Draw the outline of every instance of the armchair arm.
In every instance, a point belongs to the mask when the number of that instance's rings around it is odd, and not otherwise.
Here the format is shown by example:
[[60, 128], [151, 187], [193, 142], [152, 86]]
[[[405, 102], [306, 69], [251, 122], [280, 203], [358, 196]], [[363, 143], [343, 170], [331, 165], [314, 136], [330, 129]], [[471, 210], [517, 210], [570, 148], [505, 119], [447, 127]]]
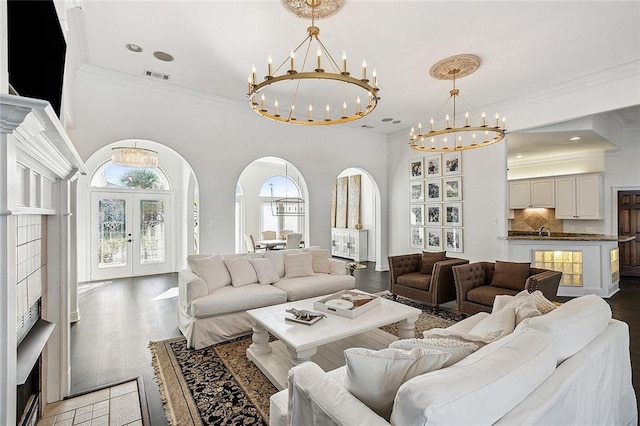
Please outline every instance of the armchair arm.
[[208, 295], [209, 291], [207, 286], [203, 279], [188, 269], [179, 270], [178, 278], [179, 292], [179, 302], [186, 312], [189, 312], [193, 300]]
[[456, 290], [455, 281], [453, 273], [453, 267], [455, 266], [469, 264], [469, 259], [449, 258], [447, 260], [436, 262], [433, 269], [431, 281], [431, 287], [433, 295], [433, 304], [437, 306], [441, 303], [447, 302], [456, 299]]
[[525, 284], [525, 287], [529, 292], [533, 292], [539, 290], [543, 293], [544, 297], [551, 301], [556, 300], [556, 295], [562, 275], [560, 271], [546, 270], [544, 271], [533, 275], [528, 278]]
[[292, 368], [289, 372], [288, 377], [289, 400], [288, 407], [287, 424], [296, 425], [321, 426], [327, 425], [346, 426], [356, 425], [389, 426], [389, 423], [379, 416], [351, 394], [337, 381], [331, 378], [316, 364], [312, 362], [306, 362]]
[[390, 271], [390, 275], [389, 291], [394, 292], [393, 288], [397, 283], [397, 278], [402, 275], [413, 272], [419, 272], [422, 264], [422, 253], [415, 253], [413, 254], [408, 254], [388, 257]]
[[486, 271], [482, 262], [475, 262], [462, 265], [454, 266], [453, 271], [456, 290], [457, 309], [460, 311], [462, 302], [467, 300], [466, 295], [469, 290], [486, 284]]

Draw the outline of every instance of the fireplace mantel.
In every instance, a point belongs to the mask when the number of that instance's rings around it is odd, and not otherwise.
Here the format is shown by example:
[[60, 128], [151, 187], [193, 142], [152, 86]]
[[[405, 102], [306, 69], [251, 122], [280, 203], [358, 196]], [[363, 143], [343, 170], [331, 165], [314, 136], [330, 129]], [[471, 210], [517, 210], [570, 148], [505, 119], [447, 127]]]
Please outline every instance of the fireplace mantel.
[[[17, 339], [18, 289], [25, 282], [24, 273], [18, 273], [18, 248], [25, 246], [23, 235], [18, 236], [18, 228], [23, 223], [31, 223], [32, 217], [42, 221], [42, 236], [43, 262], [47, 266], [42, 268], [42, 318], [32, 330], [38, 329], [22, 342], [20, 353], [30, 347], [43, 353], [42, 403], [58, 401], [67, 396], [70, 389], [69, 301], [70, 291], [76, 284], [77, 259], [74, 255], [75, 241], [71, 236], [75, 225], [75, 196], [78, 174], [86, 174], [86, 167], [57, 116], [48, 102], [19, 96], [0, 94], [0, 283], [0, 345], [5, 348], [13, 348], [0, 353], [0, 424], [16, 424], [16, 387], [19, 381], [16, 369], [31, 366], [34, 354], [18, 361]], [[42, 352], [43, 340], [46, 341], [46, 351]]]

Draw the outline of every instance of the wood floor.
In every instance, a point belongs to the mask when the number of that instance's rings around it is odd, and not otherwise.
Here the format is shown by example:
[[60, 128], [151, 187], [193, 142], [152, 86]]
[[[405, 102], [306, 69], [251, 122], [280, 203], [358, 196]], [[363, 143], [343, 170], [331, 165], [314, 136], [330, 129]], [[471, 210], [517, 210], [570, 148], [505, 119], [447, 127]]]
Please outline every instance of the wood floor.
[[[71, 326], [71, 393], [75, 394], [131, 378], [143, 377], [151, 425], [167, 425], [157, 385], [155, 381], [148, 346], [149, 341], [162, 340], [181, 335], [177, 327], [177, 274], [160, 275], [117, 280], [96, 287], [78, 297], [81, 320]], [[640, 388], [640, 278], [623, 278], [620, 285], [621, 289], [616, 295], [607, 300], [612, 307], [613, 317], [629, 324], [634, 387], [637, 395]], [[378, 272], [374, 270], [375, 264], [369, 262], [366, 269], [355, 271], [356, 287], [365, 291], [374, 292], [388, 289], [389, 272]]]

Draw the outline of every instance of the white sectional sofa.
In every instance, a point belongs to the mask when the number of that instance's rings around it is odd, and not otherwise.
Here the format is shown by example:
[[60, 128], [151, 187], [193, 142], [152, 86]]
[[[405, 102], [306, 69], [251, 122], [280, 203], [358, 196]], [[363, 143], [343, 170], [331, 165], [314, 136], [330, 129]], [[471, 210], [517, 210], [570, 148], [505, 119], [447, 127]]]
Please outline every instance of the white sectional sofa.
[[327, 249], [308, 248], [297, 250], [279, 250], [248, 254], [216, 255], [192, 255], [188, 257], [189, 268], [179, 271], [179, 300], [178, 319], [179, 329], [186, 338], [189, 346], [198, 349], [250, 333], [253, 328], [246, 310], [324, 295], [355, 288], [355, 278], [346, 273], [346, 261], [330, 258]]
[[290, 369], [287, 388], [271, 397], [270, 426], [291, 425], [394, 425], [398, 426], [454, 424], [509, 425], [637, 425], [638, 417], [636, 397], [633, 389], [629, 345], [629, 331], [626, 323], [612, 319], [609, 305], [598, 296], [589, 295], [574, 299], [547, 313], [522, 320], [511, 333], [490, 342], [471, 333], [482, 321], [491, 322], [499, 315], [506, 319], [506, 309], [479, 313], [445, 329], [437, 329], [425, 332], [425, 337], [451, 337], [465, 341], [478, 343], [479, 349], [452, 365], [413, 377], [401, 384], [392, 402], [393, 408], [389, 419], [384, 418], [346, 389], [347, 366], [326, 373], [311, 361]]

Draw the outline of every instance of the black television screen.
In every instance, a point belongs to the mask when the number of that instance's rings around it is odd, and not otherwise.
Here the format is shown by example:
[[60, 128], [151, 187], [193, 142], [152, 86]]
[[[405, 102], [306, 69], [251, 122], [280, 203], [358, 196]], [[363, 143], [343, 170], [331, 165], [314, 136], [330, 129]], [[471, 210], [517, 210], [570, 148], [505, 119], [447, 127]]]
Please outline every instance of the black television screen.
[[53, 0], [8, 0], [7, 5], [8, 61], [9, 83], [20, 96], [41, 99], [49, 102], [60, 118], [60, 113], [66, 48], [66, 44], [54, 5]]

